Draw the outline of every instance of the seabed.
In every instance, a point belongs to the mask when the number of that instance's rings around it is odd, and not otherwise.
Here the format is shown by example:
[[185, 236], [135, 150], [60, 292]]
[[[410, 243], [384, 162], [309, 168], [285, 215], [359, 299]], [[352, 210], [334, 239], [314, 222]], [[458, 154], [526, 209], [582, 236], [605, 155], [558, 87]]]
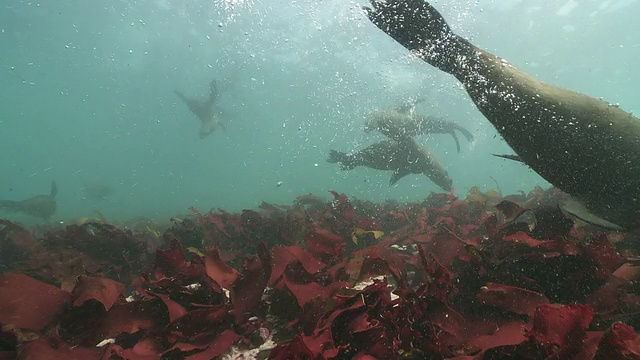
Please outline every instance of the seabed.
[[162, 224], [139, 220], [124, 224], [111, 224], [105, 219], [64, 226], [28, 229], [6, 220], [0, 220], [0, 359], [121, 359], [140, 360], [163, 359], [494, 359], [639, 359], [640, 341], [635, 331], [640, 311], [637, 237], [634, 233], [609, 232], [568, 216], [557, 205], [566, 195], [554, 189], [504, 196], [494, 190], [484, 193], [475, 188], [462, 200], [447, 194], [432, 194], [422, 202], [407, 203], [359, 201], [333, 191], [330, 201], [312, 195], [302, 196], [288, 206], [263, 203], [259, 208], [236, 213], [191, 210], [191, 215]]

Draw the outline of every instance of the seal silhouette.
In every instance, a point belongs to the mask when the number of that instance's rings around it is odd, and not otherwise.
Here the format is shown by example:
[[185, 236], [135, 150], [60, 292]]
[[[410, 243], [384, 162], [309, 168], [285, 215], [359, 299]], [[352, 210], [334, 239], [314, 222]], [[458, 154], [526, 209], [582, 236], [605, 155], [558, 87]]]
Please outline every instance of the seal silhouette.
[[201, 122], [199, 133], [200, 138], [202, 139], [208, 136], [219, 128], [225, 129], [221, 120], [223, 117], [223, 113], [217, 105], [218, 95], [218, 91], [216, 83], [214, 79], [210, 84], [210, 93], [206, 98], [192, 97], [187, 96], [182, 92], [178, 90], [174, 90], [175, 94], [186, 104], [189, 109]]
[[375, 143], [361, 150], [350, 153], [346, 153], [334, 150], [331, 150], [327, 161], [330, 163], [341, 163], [342, 170], [350, 170], [358, 166], [363, 166], [380, 170], [391, 170], [393, 172], [389, 185], [393, 185], [402, 178], [410, 174], [424, 174], [436, 184], [446, 191], [450, 190], [453, 182], [446, 171], [443, 167], [426, 147], [418, 145], [413, 139], [408, 137], [400, 140], [386, 140]]
[[0, 210], [3, 210], [11, 212], [21, 212], [30, 216], [41, 218], [47, 220], [54, 214], [57, 208], [57, 203], [56, 199], [57, 191], [57, 186], [54, 180], [52, 182], [50, 192], [48, 195], [39, 195], [19, 201], [5, 200], [0, 200]]

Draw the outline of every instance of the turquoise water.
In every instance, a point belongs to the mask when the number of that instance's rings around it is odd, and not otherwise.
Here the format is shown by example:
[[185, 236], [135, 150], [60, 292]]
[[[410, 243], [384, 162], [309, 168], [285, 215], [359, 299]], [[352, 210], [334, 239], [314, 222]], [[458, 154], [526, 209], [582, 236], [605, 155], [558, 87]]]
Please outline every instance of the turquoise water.
[[[418, 141], [430, 147], [453, 179], [457, 195], [465, 195], [470, 187], [495, 188], [494, 177], [505, 194], [548, 184], [521, 164], [495, 158], [490, 154], [511, 152], [488, 121], [477, 111], [457, 81], [416, 59], [369, 22], [359, 9], [364, 2], [329, 0], [280, 1], [223, 0], [209, 1], [46, 1], [41, 3], [6, 0], [0, 6], [0, 164], [0, 199], [18, 200], [48, 192], [51, 180], [58, 182], [58, 209], [52, 220], [67, 220], [92, 215], [95, 208], [111, 220], [142, 216], [159, 219], [185, 213], [191, 205], [203, 210], [222, 208], [232, 211], [255, 207], [263, 201], [285, 204], [306, 193], [326, 195], [330, 189], [361, 199], [416, 201], [440, 189], [423, 176], [411, 175], [389, 188], [390, 173], [362, 168], [346, 172], [325, 161], [330, 149], [352, 151], [385, 138], [381, 135], [361, 131], [369, 113], [401, 105], [409, 97], [421, 96], [429, 99], [417, 107], [421, 113], [447, 117], [472, 131], [477, 138], [470, 144], [462, 138], [460, 155], [449, 135], [422, 136]], [[639, 1], [504, 1], [451, 1], [435, 4], [456, 31], [540, 79], [618, 103], [628, 111], [640, 110], [638, 95], [640, 43]], [[201, 140], [198, 135], [199, 123], [172, 91], [177, 88], [191, 95], [204, 94], [211, 79], [219, 79], [220, 107], [225, 111], [226, 129]], [[107, 188], [105, 197], [88, 195], [87, 188]], [[1, 213], [5, 217], [21, 221], [38, 221], [19, 214]]]

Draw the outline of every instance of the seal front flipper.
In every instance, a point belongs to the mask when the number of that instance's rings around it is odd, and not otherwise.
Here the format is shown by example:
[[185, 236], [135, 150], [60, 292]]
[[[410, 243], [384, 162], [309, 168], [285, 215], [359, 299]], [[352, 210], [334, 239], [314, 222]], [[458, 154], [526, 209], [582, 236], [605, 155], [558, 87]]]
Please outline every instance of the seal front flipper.
[[389, 184], [389, 186], [393, 186], [396, 183], [402, 178], [409, 174], [411, 172], [406, 169], [402, 169], [398, 168], [400, 169], [396, 169], [392, 175]]
[[403, 104], [395, 108], [396, 111], [403, 114], [410, 114], [414, 112], [417, 105], [426, 101], [427, 99], [424, 97], [418, 97], [416, 98], [411, 98], [403, 103]]
[[560, 208], [566, 212], [585, 222], [602, 228], [611, 230], [622, 231], [623, 229], [622, 227], [616, 224], [602, 218], [592, 213], [583, 203], [578, 201], [574, 199], [564, 200], [560, 205]]
[[519, 157], [521, 156], [510, 154], [491, 154], [494, 156], [510, 160], [521, 162], [523, 162], [523, 160]]

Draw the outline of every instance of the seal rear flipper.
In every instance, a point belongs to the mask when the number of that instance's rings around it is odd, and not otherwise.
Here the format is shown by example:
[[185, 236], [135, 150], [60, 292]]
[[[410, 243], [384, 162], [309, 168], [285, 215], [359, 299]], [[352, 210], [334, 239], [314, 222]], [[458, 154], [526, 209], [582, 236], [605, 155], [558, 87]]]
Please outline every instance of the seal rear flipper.
[[470, 54], [473, 46], [453, 32], [443, 17], [431, 4], [423, 0], [369, 0], [373, 8], [363, 7], [364, 11], [371, 22], [407, 49], [412, 50], [423, 60], [445, 72], [452, 73], [458, 68], [465, 55]]
[[457, 124], [454, 124], [455, 129], [461, 132], [468, 142], [472, 142], [474, 138], [473, 134], [465, 128]]
[[330, 163], [341, 163], [341, 170], [350, 170], [354, 168], [353, 159], [346, 153], [334, 150], [330, 150], [329, 156], [326, 161]]
[[389, 186], [393, 186], [395, 184], [402, 178], [409, 174], [410, 173], [405, 170], [401, 169], [396, 169], [392, 175], [389, 184]]
[[457, 152], [460, 153], [460, 145], [459, 140], [454, 130], [452, 128], [449, 133], [453, 138], [455, 142], [456, 146]]
[[582, 203], [574, 199], [564, 200], [560, 205], [560, 208], [564, 211], [585, 222], [602, 228], [611, 230], [622, 231], [623, 229], [622, 227], [614, 223], [604, 219], [594, 214]]

